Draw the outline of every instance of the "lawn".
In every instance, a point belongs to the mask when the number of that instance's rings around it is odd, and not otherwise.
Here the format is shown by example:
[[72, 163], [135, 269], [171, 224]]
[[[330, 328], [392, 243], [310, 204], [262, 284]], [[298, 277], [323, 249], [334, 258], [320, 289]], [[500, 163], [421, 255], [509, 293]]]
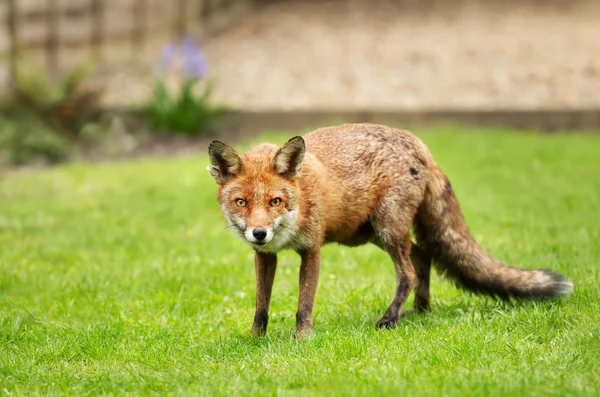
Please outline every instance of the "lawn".
[[[600, 135], [536, 135], [493, 130], [477, 131], [446, 127], [420, 134], [453, 184], [469, 225], [480, 244], [498, 259], [526, 268], [547, 268], [564, 273], [576, 284], [572, 296], [553, 302], [506, 304], [464, 293], [436, 275], [432, 277], [432, 313], [406, 316], [395, 330], [377, 330], [374, 325], [386, 308], [394, 289], [394, 268], [386, 255], [374, 247], [344, 248], [332, 245], [324, 249], [312, 337], [306, 341], [293, 340], [297, 297], [298, 258], [294, 252], [282, 253], [274, 288], [268, 336], [257, 340], [249, 334], [254, 312], [254, 271], [252, 251], [229, 232], [220, 216], [215, 196], [216, 185], [205, 169], [207, 156], [91, 165], [72, 165], [36, 172], [13, 172], [1, 176], [0, 187], [0, 395], [98, 395], [102, 394], [213, 395], [521, 395], [542, 396], [597, 395], [600, 374]], [[272, 134], [261, 137], [281, 144], [292, 134]]]

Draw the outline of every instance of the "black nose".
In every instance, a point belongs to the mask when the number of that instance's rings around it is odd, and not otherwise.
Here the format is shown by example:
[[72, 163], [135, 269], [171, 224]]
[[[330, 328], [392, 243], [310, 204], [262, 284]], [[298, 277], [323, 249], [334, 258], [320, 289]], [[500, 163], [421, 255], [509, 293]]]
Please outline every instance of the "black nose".
[[252, 233], [255, 239], [259, 241], [261, 241], [265, 239], [267, 235], [267, 233], [266, 229], [262, 228], [258, 227], [260, 228], [255, 228]]

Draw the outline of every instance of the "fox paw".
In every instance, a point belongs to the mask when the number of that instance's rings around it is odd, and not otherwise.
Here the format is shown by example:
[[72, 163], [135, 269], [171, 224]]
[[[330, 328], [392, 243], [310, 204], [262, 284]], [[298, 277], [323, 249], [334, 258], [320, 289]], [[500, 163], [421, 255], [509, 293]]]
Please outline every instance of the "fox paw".
[[253, 326], [252, 331], [251, 329], [251, 334], [256, 337], [262, 337], [266, 335], [266, 327]]
[[392, 329], [396, 327], [398, 319], [398, 317], [394, 318], [389, 318], [384, 316], [384, 317], [379, 320], [376, 325], [378, 328], [382, 329], [386, 328], [387, 329]]
[[416, 296], [414, 304], [414, 308], [416, 312], [426, 312], [431, 310], [431, 306], [430, 305], [429, 300], [417, 297]]
[[300, 341], [309, 339], [312, 334], [310, 329], [306, 329], [308, 330], [297, 330], [295, 334], [293, 336], [294, 339]]

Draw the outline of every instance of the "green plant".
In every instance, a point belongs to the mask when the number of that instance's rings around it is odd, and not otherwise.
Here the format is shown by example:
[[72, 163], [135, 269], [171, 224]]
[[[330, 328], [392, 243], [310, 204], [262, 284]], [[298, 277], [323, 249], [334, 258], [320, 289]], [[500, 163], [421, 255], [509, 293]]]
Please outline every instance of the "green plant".
[[[213, 105], [210, 100], [213, 84], [209, 81], [204, 81], [207, 71], [207, 65], [204, 57], [192, 38], [187, 38], [179, 48], [171, 44], [164, 47], [156, 69], [157, 79], [152, 99], [146, 104], [141, 107], [140, 112], [155, 129], [190, 135], [195, 135], [218, 127], [220, 121], [225, 110], [223, 107]], [[182, 82], [177, 92], [173, 95], [168, 90], [165, 81], [165, 74], [169, 65], [180, 49], [183, 61], [181, 70]]]
[[62, 136], [47, 126], [37, 118], [31, 118], [11, 119], [0, 117], [0, 155], [5, 158], [10, 164], [21, 165], [40, 159], [47, 163], [51, 164], [65, 161], [69, 156], [73, 147], [72, 141]]
[[17, 117], [34, 117], [39, 118], [58, 132], [72, 138], [77, 138], [82, 127], [87, 123], [99, 117], [99, 109], [98, 100], [100, 92], [82, 89], [82, 84], [92, 71], [88, 63], [74, 67], [55, 83], [50, 75], [33, 62], [29, 62], [25, 60], [18, 60], [17, 65], [18, 69], [16, 85], [16, 96], [9, 101], [5, 101], [3, 108], [7, 114]]
[[0, 154], [9, 164], [22, 165], [39, 159], [51, 164], [67, 160], [81, 139], [81, 134], [85, 127], [99, 118], [100, 114], [98, 103], [99, 92], [84, 89], [82, 85], [91, 72], [90, 66], [85, 64], [72, 68], [61, 78], [55, 81], [51, 76], [34, 62], [19, 58], [17, 65], [16, 89], [13, 96], [0, 98], [0, 109], [2, 113], [0, 120]]

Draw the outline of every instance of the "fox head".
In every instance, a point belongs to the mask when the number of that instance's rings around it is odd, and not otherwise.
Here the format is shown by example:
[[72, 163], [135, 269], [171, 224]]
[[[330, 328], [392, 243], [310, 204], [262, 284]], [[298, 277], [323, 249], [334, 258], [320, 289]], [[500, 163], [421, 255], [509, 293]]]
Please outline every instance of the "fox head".
[[221, 206], [221, 210], [231, 229], [243, 240], [255, 249], [266, 252], [276, 252], [293, 243], [292, 241], [298, 234], [297, 216], [299, 211], [297, 196], [297, 178], [303, 165], [305, 150], [304, 140], [300, 137], [293, 137], [280, 148], [271, 144], [261, 144], [242, 156], [230, 147], [219, 141], [213, 141], [208, 148], [211, 165], [206, 168], [219, 185], [217, 196]]

